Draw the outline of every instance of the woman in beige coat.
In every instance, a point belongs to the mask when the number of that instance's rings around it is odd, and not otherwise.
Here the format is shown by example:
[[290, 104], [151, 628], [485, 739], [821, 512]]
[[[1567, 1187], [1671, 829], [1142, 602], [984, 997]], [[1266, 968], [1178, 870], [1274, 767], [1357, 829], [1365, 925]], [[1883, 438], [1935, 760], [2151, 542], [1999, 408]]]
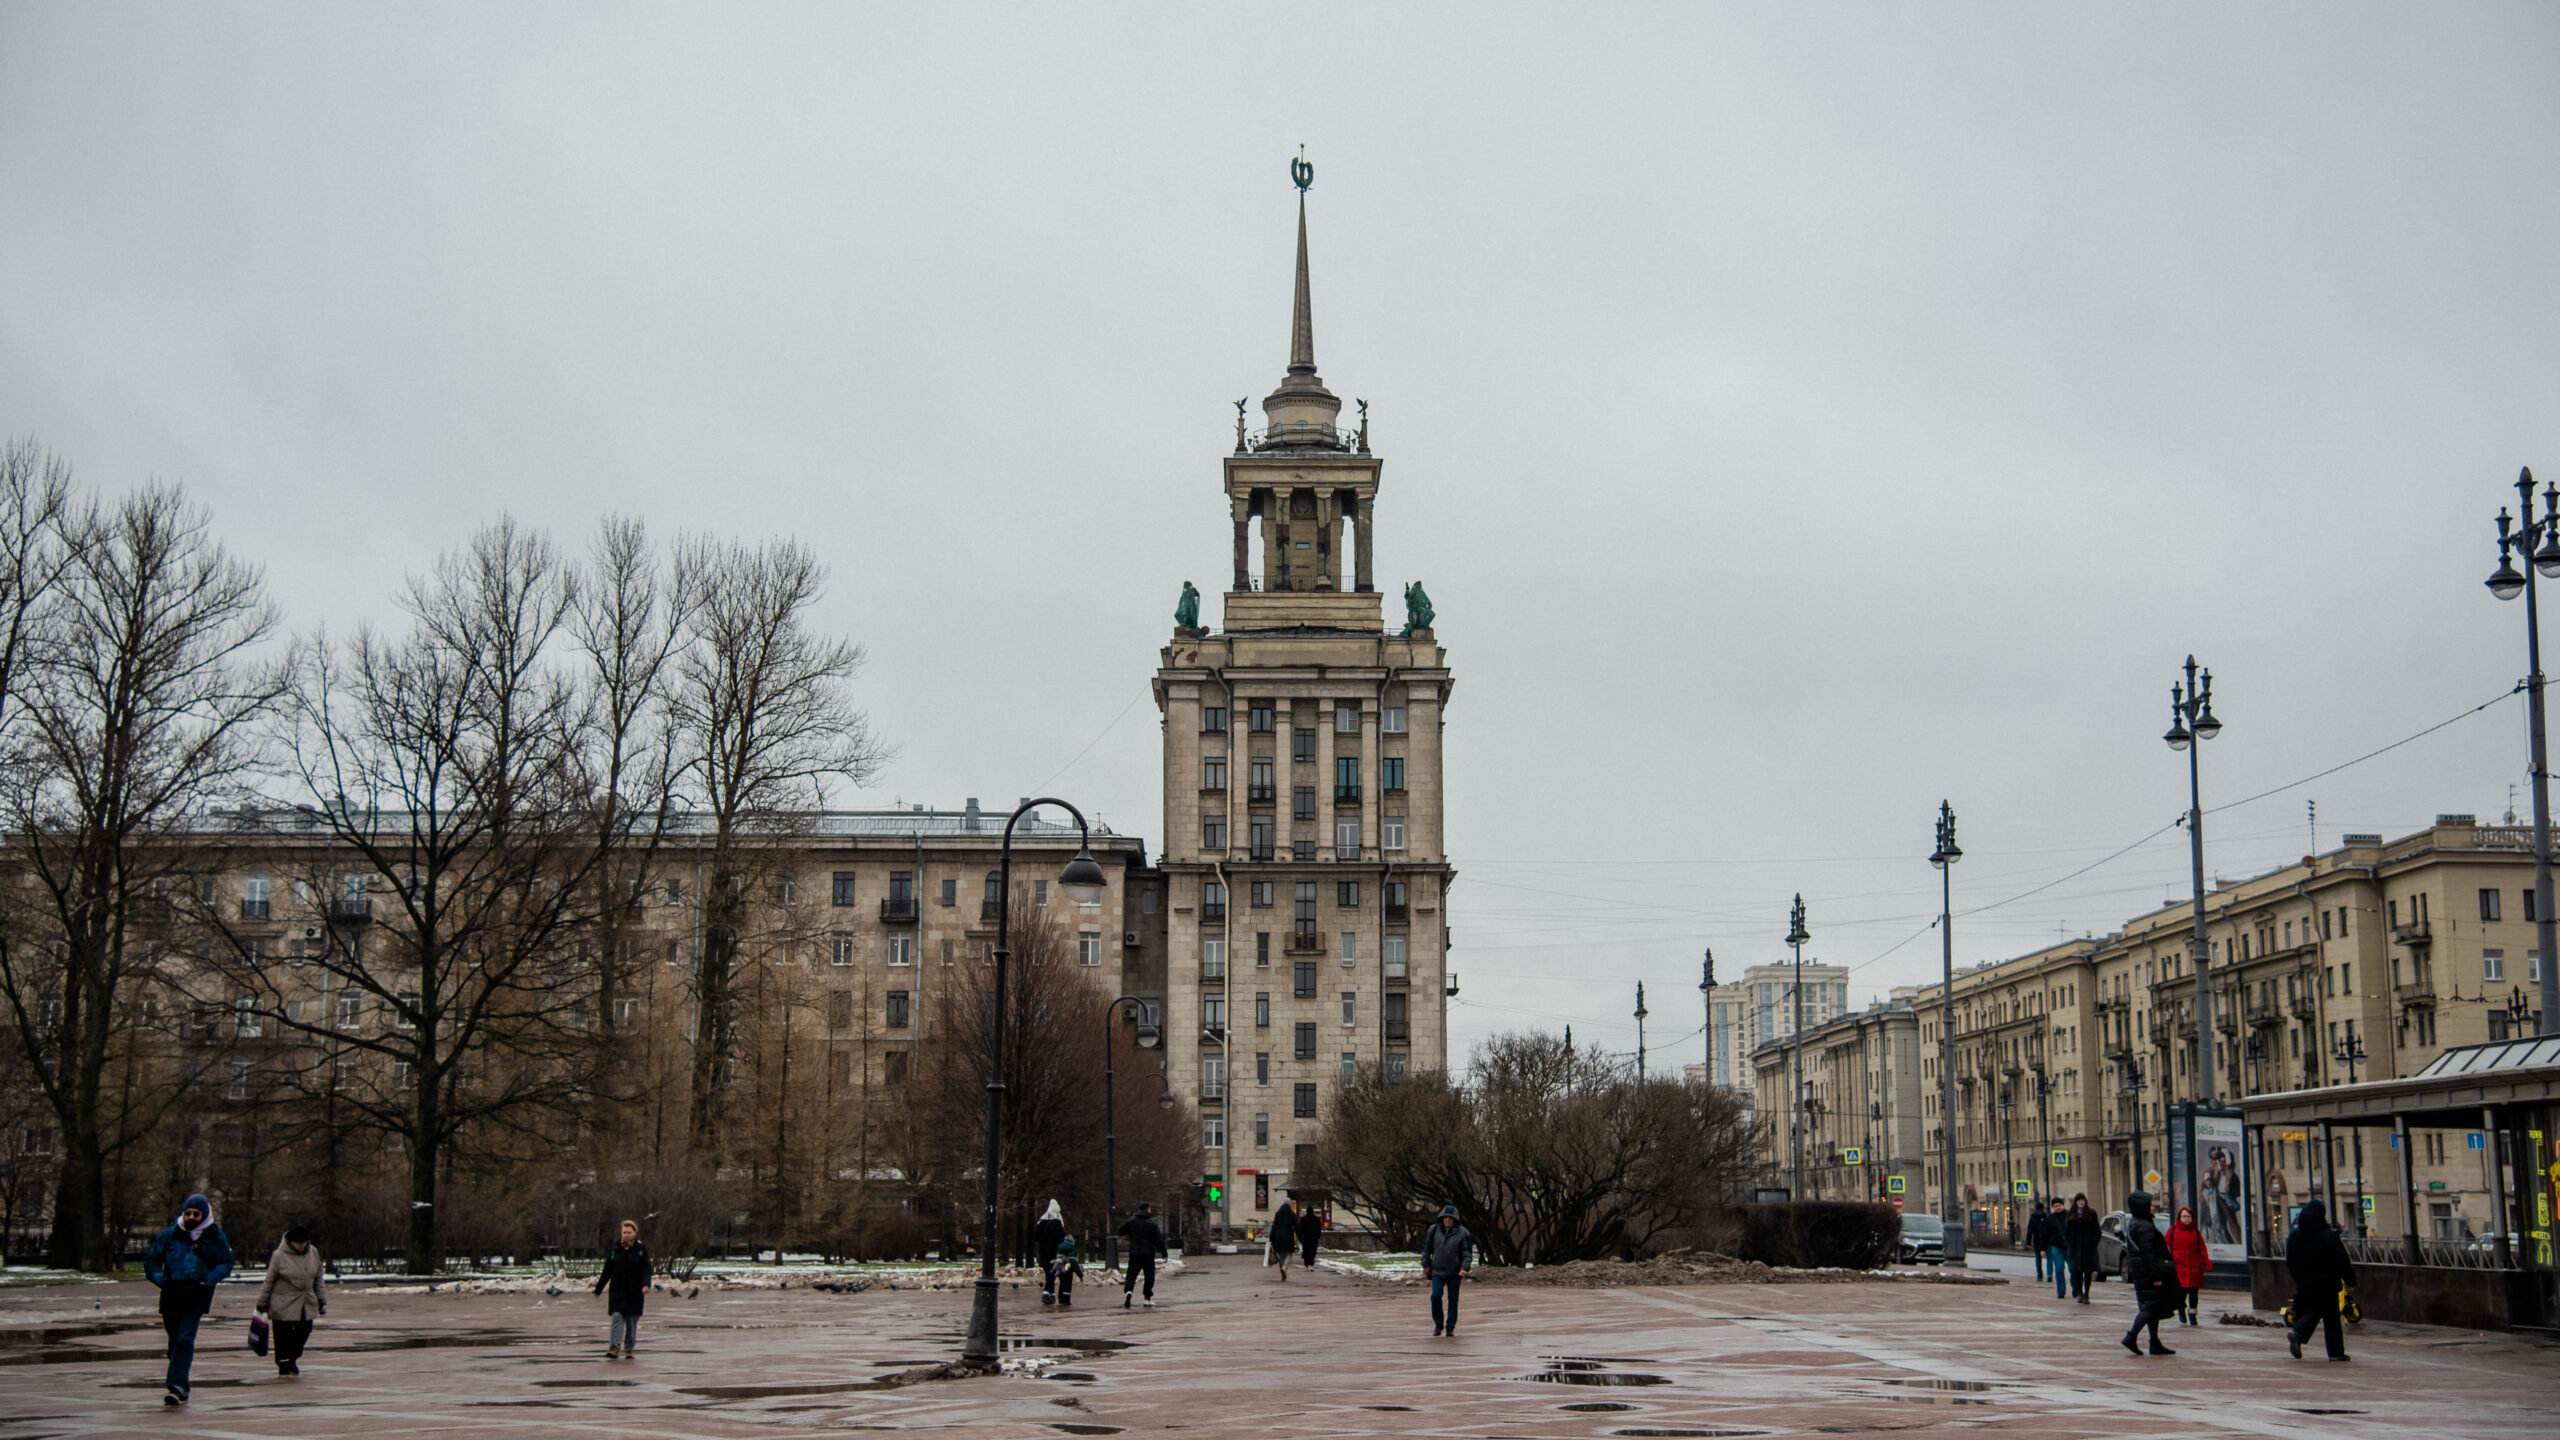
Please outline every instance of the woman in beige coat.
[[310, 1242], [306, 1227], [293, 1226], [270, 1257], [264, 1284], [258, 1294], [256, 1310], [273, 1322], [273, 1354], [280, 1376], [298, 1376], [298, 1360], [312, 1332], [316, 1318], [325, 1313], [321, 1256]]

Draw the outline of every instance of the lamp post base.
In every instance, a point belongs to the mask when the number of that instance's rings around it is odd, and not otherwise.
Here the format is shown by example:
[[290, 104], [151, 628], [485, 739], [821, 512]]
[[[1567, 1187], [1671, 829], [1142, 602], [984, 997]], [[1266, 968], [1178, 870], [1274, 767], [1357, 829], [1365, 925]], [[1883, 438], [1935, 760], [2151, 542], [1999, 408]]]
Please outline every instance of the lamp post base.
[[963, 1363], [994, 1369], [998, 1362], [997, 1323], [999, 1282], [995, 1278], [982, 1276], [975, 1282], [971, 1315], [963, 1350]]

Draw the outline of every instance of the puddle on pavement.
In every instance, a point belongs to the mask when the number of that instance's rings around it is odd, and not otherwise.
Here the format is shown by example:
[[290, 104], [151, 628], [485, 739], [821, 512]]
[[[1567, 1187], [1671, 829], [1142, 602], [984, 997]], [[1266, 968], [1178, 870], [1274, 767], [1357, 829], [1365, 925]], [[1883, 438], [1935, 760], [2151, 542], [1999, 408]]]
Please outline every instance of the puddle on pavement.
[[[249, 1383], [245, 1378], [195, 1378], [191, 1380], [190, 1391], [208, 1388], [229, 1388], [245, 1386]], [[111, 1388], [166, 1389], [165, 1381], [161, 1379], [114, 1381]]]
[[1107, 1352], [1130, 1348], [1134, 1342], [1111, 1339], [1086, 1339], [1039, 1337], [1013, 1337], [999, 1340], [999, 1349], [1006, 1351], [1062, 1349], [1088, 1353]]
[[1605, 1372], [1594, 1369], [1571, 1369], [1558, 1367], [1520, 1378], [1532, 1382], [1592, 1386], [1659, 1386], [1671, 1383], [1666, 1377], [1635, 1372]]
[[1099, 1377], [1090, 1372], [1066, 1371], [1053, 1371], [1042, 1377], [1046, 1379], [1077, 1383], [1092, 1383]]
[[96, 1324], [9, 1330], [0, 1330], [0, 1350], [57, 1347], [73, 1340], [160, 1328], [155, 1324], [137, 1322], [125, 1324]]
[[1607, 1365], [1639, 1365], [1659, 1363], [1653, 1360], [1621, 1357], [1605, 1357], [1562, 1355], [1541, 1355], [1538, 1359], [1553, 1366], [1581, 1369], [1589, 1369]]
[[1122, 1433], [1126, 1427], [1094, 1424], [1072, 1423], [1054, 1423], [1049, 1427], [1064, 1433], [1074, 1435], [1104, 1435]]
[[1605, 1402], [1595, 1401], [1563, 1404], [1557, 1407], [1560, 1411], [1573, 1412], [1621, 1412], [1634, 1411], [1640, 1407], [1624, 1402]]
[[633, 1380], [617, 1380], [599, 1379], [595, 1380], [550, 1380], [533, 1382], [537, 1388], [608, 1388], [637, 1386], [640, 1382]]
[[1740, 1437], [1769, 1435], [1770, 1431], [1749, 1429], [1645, 1428], [1621, 1428], [1609, 1432], [1612, 1436], [1629, 1437]]
[[1923, 1379], [1885, 1379], [1882, 1384], [1939, 1391], [1964, 1392], [1986, 1392], [2008, 1388], [2015, 1388], [2016, 1382], [1990, 1382], [1935, 1378]]
[[2363, 1410], [2330, 1408], [2304, 1408], [2296, 1407], [2296, 1413], [2327, 1416], [2340, 1415], [2363, 1415], [2371, 1413]]
[[717, 1401], [727, 1401], [793, 1397], [884, 1390], [893, 1388], [886, 1380], [819, 1384], [743, 1386], [681, 1387], [674, 1393], [703, 1397]]
[[1364, 1405], [1358, 1408], [1366, 1411], [1389, 1412], [1413, 1412], [1415, 1407], [1400, 1405]]
[[1995, 1403], [1987, 1399], [1950, 1395], [1920, 1394], [1915, 1395], [1891, 1394], [1881, 1398], [1894, 1402], [1938, 1405], [1987, 1406]]

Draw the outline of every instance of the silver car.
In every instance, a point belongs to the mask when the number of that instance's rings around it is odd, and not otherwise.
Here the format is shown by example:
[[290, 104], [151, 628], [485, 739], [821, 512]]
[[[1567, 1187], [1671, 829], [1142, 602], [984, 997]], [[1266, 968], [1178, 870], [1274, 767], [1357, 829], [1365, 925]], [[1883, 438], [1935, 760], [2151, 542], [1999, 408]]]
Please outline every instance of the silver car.
[[1905, 1213], [1901, 1218], [1901, 1234], [1897, 1252], [1898, 1261], [1905, 1264], [1922, 1263], [1936, 1265], [1944, 1263], [1944, 1221], [1935, 1215]]

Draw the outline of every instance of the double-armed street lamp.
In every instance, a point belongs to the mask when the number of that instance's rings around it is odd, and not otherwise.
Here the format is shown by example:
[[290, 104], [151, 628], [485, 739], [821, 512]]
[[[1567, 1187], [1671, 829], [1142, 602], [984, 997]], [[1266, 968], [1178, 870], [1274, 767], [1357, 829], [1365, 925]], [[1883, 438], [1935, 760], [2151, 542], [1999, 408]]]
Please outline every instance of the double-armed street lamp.
[[1792, 1076], [1790, 1115], [1793, 1138], [1793, 1153], [1790, 1198], [1801, 1198], [1804, 1151], [1804, 1087], [1802, 1063], [1804, 1019], [1804, 1002], [1802, 976], [1802, 946], [1809, 941], [1804, 903], [1799, 892], [1794, 898], [1787, 942], [1794, 953]]
[[[2523, 523], [2517, 528], [2505, 508], [2498, 514], [2499, 566], [2484, 584], [2501, 601], [2526, 596], [2529, 675], [2530, 784], [2534, 815], [2535, 889], [2541, 1035], [2560, 1034], [2560, 964], [2555, 961], [2555, 921], [2549, 774], [2546, 745], [2545, 679], [2539, 656], [2537, 575], [2560, 577], [2560, 487], [2545, 487], [2541, 514], [2536, 514], [2533, 478], [2529, 469], [2522, 470], [2516, 483]], [[2530, 558], [2520, 572], [2509, 557], [2520, 551]]]
[[[2361, 1037], [2357, 1032], [2354, 1020], [2346, 1021], [2344, 1038], [2337, 1043], [2334, 1058], [2349, 1069], [2349, 1086], [2357, 1083], [2357, 1067], [2369, 1058]], [[2351, 1158], [2357, 1200], [2354, 1212], [2355, 1233], [2361, 1234], [2364, 1230], [2361, 1125], [2350, 1126]], [[2334, 1178], [2334, 1153], [2324, 1157], [2329, 1174]], [[2331, 1204], [2335, 1208], [2335, 1197], [2331, 1197]]]
[[2132, 1170], [2127, 1190], [2144, 1189], [2142, 1158], [2143, 1094], [2147, 1088], [2147, 1081], [2139, 1061], [2125, 1060], [2122, 1066], [2121, 1092], [2131, 1097], [2132, 1117], [2130, 1125]]
[[2193, 932], [2190, 943], [2194, 979], [2199, 1101], [2209, 1105], [2214, 1099], [2214, 1072], [2210, 954], [2205, 903], [2198, 742], [2213, 739], [2223, 728], [2210, 707], [2211, 671], [2200, 672], [2192, 654], [2185, 661], [2185, 685], [2172, 684], [2173, 725], [2163, 738], [2174, 751], [2184, 751], [2189, 758], [2191, 803], [2187, 821], [2191, 843], [2191, 874], [2193, 894]]
[[1041, 806], [1054, 805], [1074, 816], [1080, 831], [1079, 852], [1063, 867], [1058, 881], [1070, 900], [1078, 904], [1099, 902], [1107, 886], [1106, 876], [1090, 852], [1090, 831], [1082, 812], [1064, 800], [1046, 797], [1024, 801], [1007, 820], [1001, 844], [998, 883], [998, 936], [994, 952], [990, 1065], [983, 1182], [984, 1218], [981, 1273], [976, 1283], [969, 1326], [964, 1343], [964, 1362], [991, 1367], [997, 1362], [998, 1284], [996, 1266], [1001, 1128], [1004, 1092], [1007, 983], [1009, 958], [1010, 852], [1015, 827], [1024, 815]]
[[1954, 1028], [1951, 920], [1951, 866], [1963, 857], [1956, 843], [1956, 820], [1949, 802], [1943, 800], [1937, 821], [1936, 846], [1928, 862], [1942, 874], [1942, 908], [1938, 923], [1942, 936], [1942, 1013], [1940, 1027], [1941, 1117], [1941, 1217], [1951, 1233], [1961, 1233], [1961, 1216], [1956, 1188], [1955, 1081], [1953, 1041]]
[[[1116, 1194], [1116, 1130], [1111, 1022], [1124, 1007], [1130, 1007], [1135, 1026], [1135, 1042], [1140, 1049], [1156, 1049], [1161, 1041], [1161, 1029], [1147, 1018], [1147, 1001], [1125, 996], [1110, 1002], [1104, 1009], [1104, 1065], [1106, 1108], [1106, 1215], [1105, 1224], [1106, 1270], [1118, 1269]], [[1177, 1101], [1160, 1073], [1159, 1106], [1170, 1109]]]

